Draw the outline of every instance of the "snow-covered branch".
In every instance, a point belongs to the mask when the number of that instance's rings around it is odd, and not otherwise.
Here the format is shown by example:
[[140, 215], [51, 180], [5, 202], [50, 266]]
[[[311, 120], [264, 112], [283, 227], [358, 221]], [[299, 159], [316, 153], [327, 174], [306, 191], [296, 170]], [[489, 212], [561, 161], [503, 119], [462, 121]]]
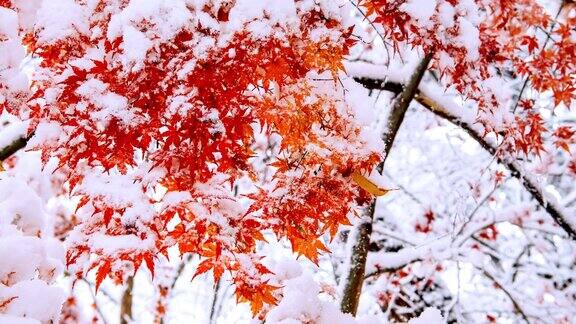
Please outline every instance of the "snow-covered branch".
[[27, 145], [28, 141], [33, 134], [26, 136], [27, 123], [20, 122], [16, 122], [9, 125], [3, 128], [0, 134], [0, 161], [4, 161], [18, 151], [22, 149]]
[[[362, 221], [356, 230], [357, 232], [351, 240], [355, 240], [351, 244], [350, 265], [342, 285], [343, 289], [341, 308], [343, 312], [355, 314], [357, 309], [364, 279], [366, 260], [372, 232], [372, 225], [376, 204], [376, 198], [372, 202], [364, 211], [364, 215]], [[410, 103], [418, 92], [418, 87], [433, 56], [429, 54], [424, 57], [414, 71], [406, 87], [399, 95], [388, 116], [386, 128], [381, 136], [384, 143], [384, 159], [377, 167], [380, 173], [383, 171], [384, 163], [391, 150], [397, 134], [404, 119], [405, 114]]]
[[[456, 104], [452, 103], [453, 107], [446, 105], [451, 103], [446, 100], [439, 100], [429, 91], [422, 87], [415, 97], [415, 100], [430, 111], [455, 125], [460, 127], [483, 148], [489, 153], [496, 156], [497, 161], [508, 168], [513, 176], [517, 178], [532, 196], [549, 214], [560, 227], [574, 240], [576, 240], [576, 225], [566, 210], [557, 203], [551, 200], [540, 188], [535, 179], [525, 172], [521, 164], [514, 157], [496, 155], [497, 151], [497, 146], [484, 137], [480, 129], [466, 120], [461, 115], [457, 114]], [[388, 82], [382, 79], [374, 78], [372, 76], [360, 75], [354, 78], [357, 82], [370, 89], [396, 92], [404, 87], [397, 82]]]

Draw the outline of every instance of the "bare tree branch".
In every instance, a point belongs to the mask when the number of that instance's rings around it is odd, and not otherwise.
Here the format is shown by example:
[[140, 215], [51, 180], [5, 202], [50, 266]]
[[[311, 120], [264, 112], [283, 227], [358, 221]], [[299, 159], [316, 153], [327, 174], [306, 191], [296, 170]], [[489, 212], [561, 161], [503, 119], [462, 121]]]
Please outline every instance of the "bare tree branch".
[[[346, 313], [356, 314], [365, 275], [365, 268], [372, 230], [372, 223], [374, 216], [376, 202], [376, 198], [371, 203], [364, 211], [361, 222], [355, 230], [357, 234], [349, 238], [356, 241], [352, 242], [349, 262], [350, 266], [344, 278], [341, 305], [341, 310]], [[415, 70], [409, 82], [399, 95], [388, 116], [387, 126], [382, 136], [385, 145], [384, 152], [384, 159], [378, 166], [379, 173], [382, 173], [385, 161], [391, 150], [394, 140], [404, 118], [407, 109], [410, 103], [418, 91], [418, 87], [433, 55], [428, 54], [422, 60]]]
[[15, 139], [12, 143], [5, 147], [0, 149], [0, 161], [3, 161], [7, 159], [13, 155], [18, 151], [26, 147], [27, 144], [29, 140], [33, 135], [34, 134], [31, 134], [27, 137], [22, 137]]
[[530, 323], [530, 322], [527, 315], [522, 308], [510, 291], [488, 271], [484, 269], [476, 268], [481, 271], [482, 271], [483, 275], [494, 283], [495, 286], [505, 293], [512, 303], [516, 312], [521, 315], [521, 316], [525, 321], [526, 323]]
[[211, 305], [209, 317], [209, 323], [211, 324], [216, 323], [216, 319], [218, 318], [218, 315], [216, 306], [218, 302], [219, 298], [219, 292], [221, 284], [221, 278], [219, 278], [215, 284], [214, 289]]
[[[568, 216], [564, 214], [561, 207], [548, 201], [536, 182], [531, 177], [524, 173], [521, 164], [515, 159], [502, 157], [496, 155], [497, 151], [496, 145], [487, 141], [474, 127], [459, 117], [452, 114], [444, 107], [419, 91], [413, 98], [424, 107], [438, 116], [461, 128], [484, 148], [489, 153], [496, 156], [497, 161], [509, 169], [511, 175], [518, 179], [525, 188], [532, 196], [548, 213], [559, 226], [569, 235], [571, 239], [576, 240], [576, 226], [570, 223]], [[355, 78], [356, 81], [365, 87], [373, 90], [377, 89], [395, 92], [402, 87], [399, 83], [387, 82], [381, 80], [368, 78]]]

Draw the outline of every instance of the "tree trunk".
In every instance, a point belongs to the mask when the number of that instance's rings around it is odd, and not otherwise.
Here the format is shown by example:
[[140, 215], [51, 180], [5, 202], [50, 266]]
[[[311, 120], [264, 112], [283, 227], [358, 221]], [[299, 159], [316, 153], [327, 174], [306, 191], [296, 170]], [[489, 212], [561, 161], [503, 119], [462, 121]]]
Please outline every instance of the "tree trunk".
[[0, 161], [3, 161], [7, 159], [13, 155], [18, 151], [26, 147], [27, 144], [29, 140], [33, 135], [34, 134], [31, 134], [27, 137], [21, 137], [16, 139], [7, 146], [0, 149]]
[[132, 304], [133, 298], [132, 294], [134, 283], [134, 277], [130, 276], [127, 280], [126, 288], [122, 296], [120, 308], [120, 324], [128, 324], [132, 319]]
[[[361, 222], [355, 229], [355, 235], [349, 237], [350, 240], [354, 240], [351, 245], [351, 250], [349, 264], [349, 268], [344, 278], [341, 304], [341, 310], [345, 313], [356, 314], [363, 285], [366, 262], [372, 229], [372, 223], [376, 206], [376, 199], [373, 199], [370, 205], [364, 210]], [[427, 54], [417, 67], [407, 85], [402, 91], [393, 106], [388, 117], [387, 128], [382, 135], [382, 139], [385, 144], [383, 161], [378, 166], [378, 171], [382, 173], [385, 161], [390, 152], [397, 133], [403, 120], [408, 107], [417, 92], [418, 87], [427, 68], [432, 57], [432, 54]]]

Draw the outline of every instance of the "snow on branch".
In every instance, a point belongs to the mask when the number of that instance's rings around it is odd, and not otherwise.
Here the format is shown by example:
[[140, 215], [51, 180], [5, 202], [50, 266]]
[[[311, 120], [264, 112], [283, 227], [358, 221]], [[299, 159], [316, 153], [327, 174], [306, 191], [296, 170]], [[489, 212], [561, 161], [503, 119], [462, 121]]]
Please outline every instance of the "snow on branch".
[[[531, 176], [525, 172], [521, 164], [515, 159], [509, 156], [502, 156], [496, 155], [497, 151], [497, 146], [482, 135], [482, 130], [478, 127], [470, 122], [467, 117], [458, 113], [463, 110], [454, 102], [436, 95], [431, 90], [421, 86], [415, 98], [416, 101], [433, 113], [442, 118], [461, 128], [471, 137], [476, 141], [489, 153], [496, 156], [497, 161], [509, 169], [512, 175], [519, 180], [524, 187], [532, 196], [548, 213], [559, 226], [574, 240], [576, 240], [576, 223], [568, 213], [563, 206], [559, 205], [552, 197], [548, 197], [540, 188], [536, 180]], [[347, 66], [348, 72], [354, 77], [355, 81], [372, 90], [385, 90], [397, 93], [404, 87], [400, 82], [385, 80], [381, 78], [375, 78], [375, 72], [363, 73], [366, 71], [375, 71], [369, 69], [368, 66], [352, 67]]]
[[15, 123], [11, 124], [4, 128], [0, 134], [0, 162], [5, 160], [17, 152], [25, 147], [31, 135], [27, 138], [26, 133], [27, 123]]

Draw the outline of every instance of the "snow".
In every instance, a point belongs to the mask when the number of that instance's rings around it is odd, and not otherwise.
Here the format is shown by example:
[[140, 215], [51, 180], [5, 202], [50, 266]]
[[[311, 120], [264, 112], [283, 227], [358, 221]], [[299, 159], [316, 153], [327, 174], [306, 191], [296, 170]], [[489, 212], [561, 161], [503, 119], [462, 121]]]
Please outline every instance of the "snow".
[[426, 24], [430, 19], [434, 15], [437, 4], [437, 0], [409, 0], [400, 5], [400, 10], [401, 10], [420, 22], [422, 24]]
[[108, 255], [113, 255], [118, 252], [127, 251], [134, 249], [145, 251], [153, 247], [154, 243], [151, 239], [144, 240], [134, 235], [108, 235], [100, 233], [93, 233], [89, 239], [89, 245], [95, 249], [103, 252]]
[[[140, 70], [143, 66], [146, 57], [146, 53], [153, 47], [158, 40], [165, 40], [173, 38], [177, 33], [192, 23], [193, 15], [187, 7], [185, 2], [180, 0], [131, 0], [120, 12], [112, 15], [108, 28], [107, 37], [111, 42], [122, 35], [124, 41], [120, 44], [123, 51], [121, 58], [123, 65], [131, 68], [135, 72]], [[145, 32], [142, 26], [149, 26]]]
[[480, 36], [478, 28], [472, 24], [469, 20], [461, 17], [458, 21], [460, 28], [460, 34], [458, 40], [463, 47], [467, 49], [467, 57], [469, 61], [477, 61], [479, 58]]
[[369, 254], [366, 267], [366, 275], [376, 273], [381, 270], [400, 268], [413, 262], [418, 260], [422, 260], [435, 257], [439, 259], [446, 257], [445, 253], [451, 242], [450, 238], [446, 237], [442, 237], [434, 240], [431, 242], [415, 247], [406, 247], [396, 252], [382, 252]]
[[270, 310], [266, 317], [266, 323], [283, 324], [310, 322], [321, 324], [360, 324], [369, 323], [376, 324], [385, 322], [375, 316], [358, 316], [356, 319], [349, 314], [342, 313], [334, 303], [324, 300], [321, 296], [321, 292], [320, 287], [311, 274], [303, 271], [297, 263], [293, 262], [280, 262], [275, 265], [275, 269], [283, 269], [276, 278], [282, 284], [284, 296], [278, 304]]
[[34, 135], [27, 143], [32, 147], [52, 140], [57, 141], [62, 135], [62, 129], [61, 125], [60, 125], [55, 122], [43, 122], [38, 125], [35, 130]]
[[[142, 121], [129, 108], [128, 102], [127, 98], [108, 90], [108, 86], [100, 80], [94, 79], [90, 79], [83, 83], [76, 91], [78, 95], [83, 96], [88, 103], [92, 103], [97, 109], [90, 112], [92, 119], [99, 124], [105, 127], [113, 117], [121, 122], [124, 126], [132, 125]], [[140, 61], [144, 59], [143, 55]]]
[[123, 175], [115, 172], [110, 174], [95, 170], [87, 175], [78, 189], [81, 192], [96, 197], [101, 196], [107, 198], [107, 203], [111, 206], [122, 208], [140, 200], [144, 197], [142, 191], [130, 185], [134, 182], [134, 178], [130, 175]]
[[438, 104], [438, 108], [446, 110], [450, 115], [458, 117], [458, 119], [468, 124], [472, 128], [482, 133], [482, 127], [475, 122], [478, 115], [478, 110], [470, 107], [463, 107], [458, 104], [453, 96], [446, 95], [445, 91], [435, 84], [430, 83], [420, 84], [419, 90], [427, 97], [431, 99]]
[[8, 38], [16, 38], [18, 35], [18, 17], [15, 11], [4, 7], [0, 7], [0, 36], [4, 36]]
[[474, 25], [478, 25], [483, 19], [481, 15], [480, 10], [475, 0], [459, 0], [457, 7], [457, 11]]
[[[334, 19], [340, 21], [344, 19], [345, 15], [346, 2], [340, 0], [336, 1], [332, 0], [313, 1], [309, 0], [303, 1], [284, 1], [264, 0], [260, 1], [244, 0], [237, 1], [228, 14], [230, 19], [226, 26], [226, 31], [228, 34], [242, 30], [246, 25], [246, 29], [254, 39], [263, 39], [270, 36], [280, 39], [284, 39], [288, 33], [297, 32], [300, 27], [301, 22], [298, 15], [315, 10], [321, 10], [324, 17]], [[340, 35], [320, 25], [315, 27], [310, 33], [310, 39], [315, 40], [327, 37], [334, 40]], [[274, 28], [274, 26], [281, 26], [282, 28]]]
[[[384, 273], [366, 280], [357, 318], [339, 311], [337, 285], [344, 285], [351, 255], [322, 254], [318, 267], [305, 260], [278, 263], [263, 279], [280, 288], [275, 292], [279, 304], [265, 306], [267, 323], [379, 323], [398, 310], [421, 315], [408, 323], [445, 323], [442, 312], [461, 321], [465, 312], [476, 311], [469, 321], [483, 321], [488, 311], [502, 311], [504, 321], [516, 322], [510, 301], [482, 273], [489, 270], [536, 319], [543, 314], [552, 321], [574, 317], [573, 299], [554, 287], [573, 279], [574, 245], [517, 181], [504, 181], [483, 205], [478, 201], [495, 187], [491, 176], [497, 165], [467, 134], [414, 104], [410, 108], [386, 165], [385, 177], [373, 172], [367, 177], [380, 187], [398, 189], [378, 201], [366, 274]], [[219, 243], [223, 249], [222, 258], [235, 258], [231, 267], [241, 267], [249, 276], [260, 276], [253, 266], [260, 256], [277, 260], [280, 254], [292, 255], [288, 246], [258, 242], [255, 254], [240, 252], [238, 220], [253, 216], [264, 228], [267, 240], [283, 221], [261, 213], [245, 214], [250, 201], [244, 194], [260, 187], [271, 191], [269, 198], [280, 199], [293, 194], [280, 183], [309, 176], [303, 169], [292, 170], [281, 180], [268, 164], [280, 157], [281, 135], [267, 133], [273, 126], [256, 124], [244, 125], [256, 133], [249, 151], [251, 168], [238, 182], [238, 193], [230, 191], [228, 171], [214, 171], [210, 179], [192, 184], [190, 192], [168, 192], [162, 184], [171, 173], [161, 154], [162, 139], [155, 138], [144, 152], [134, 152], [136, 162], [126, 173], [90, 166], [84, 158], [73, 170], [53, 156], [47, 164], [41, 163], [40, 152], [21, 152], [3, 164], [8, 169], [0, 174], [0, 303], [6, 298], [19, 297], [1, 309], [0, 323], [57, 323], [62, 302], [67, 296], [59, 286], [69, 288], [69, 295], [79, 297], [76, 312], [117, 319], [120, 288], [107, 285], [94, 298], [88, 289], [83, 296], [70, 286], [73, 276], [63, 276], [66, 249], [82, 244], [92, 249], [67, 270], [84, 272], [98, 258], [113, 258], [126, 251], [155, 252], [155, 264], [162, 281], [139, 276], [134, 299], [134, 323], [151, 323], [160, 288], [175, 286], [166, 293], [167, 322], [205, 322], [213, 296], [217, 322], [247, 322], [252, 316], [246, 305], [236, 306], [230, 283], [239, 280], [237, 271], [225, 271], [222, 282], [215, 284], [210, 273], [189, 282], [200, 259], [189, 260], [182, 275], [176, 273], [181, 257], [169, 232], [181, 221], [192, 238]], [[133, 111], [127, 94], [92, 75], [75, 90], [81, 102], [63, 108], [59, 103], [63, 83], [74, 67], [90, 69], [93, 60], [106, 60], [120, 79], [157, 61], [157, 50], [184, 29], [192, 33], [190, 59], [177, 54], [169, 57], [177, 90], [168, 95], [169, 107], [152, 107], [163, 110], [161, 123], [200, 112], [198, 120], [216, 125], [208, 133], [225, 133], [225, 118], [236, 113], [234, 106], [226, 113], [194, 101], [202, 90], [185, 88], [203, 59], [236, 61], [243, 55], [243, 47], [229, 48], [233, 36], [240, 32], [255, 41], [274, 39], [282, 47], [290, 42], [298, 52], [307, 47], [295, 41], [305, 33], [308, 43], [326, 39], [340, 41], [341, 32], [326, 27], [325, 23], [363, 20], [349, 1], [315, 0], [288, 1], [218, 0], [84, 0], [11, 0], [17, 12], [0, 7], [0, 104], [7, 102], [26, 117], [30, 86], [26, 71], [36, 87], [51, 84], [38, 102], [43, 116], [27, 148], [39, 146], [52, 157], [51, 145], [69, 146], [83, 153], [82, 137], [67, 138], [78, 124], [95, 122], [98, 133], [114, 117], [124, 126], [148, 127], [146, 117], [156, 112]], [[301, 92], [304, 83], [311, 94], [303, 100], [308, 104], [327, 98], [334, 99], [333, 105], [320, 110], [321, 115], [332, 108], [351, 138], [334, 135], [329, 125], [312, 124], [310, 134], [320, 139], [300, 146], [322, 166], [312, 171], [346, 180], [338, 170], [342, 165], [323, 165], [323, 161], [342, 156], [345, 163], [382, 150], [380, 135], [393, 95], [365, 89], [352, 79], [360, 76], [404, 84], [422, 57], [421, 49], [398, 44], [388, 56], [367, 22], [358, 23], [352, 38], [362, 38], [344, 64], [349, 76], [311, 71], [294, 85], [273, 86], [267, 91], [274, 101], [286, 93]], [[465, 58], [458, 58], [449, 51], [438, 51], [434, 61], [442, 72], [439, 81], [427, 74], [419, 88], [421, 96], [426, 96], [479, 135], [485, 132], [478, 116], [500, 131], [516, 116], [507, 111], [517, 91], [506, 78], [484, 76], [477, 82], [481, 98], [489, 101], [494, 94], [499, 105], [487, 114], [445, 82], [458, 59], [471, 66], [479, 60], [480, 27], [489, 13], [474, 0], [449, 1], [443, 0], [407, 0], [399, 7], [411, 17], [410, 26], [439, 37], [437, 45], [467, 49]], [[531, 156], [512, 164], [526, 174], [524, 178], [544, 195], [545, 203], [562, 213], [575, 228], [573, 179], [565, 174], [573, 153], [558, 153], [549, 138], [545, 138], [548, 155], [535, 162]], [[83, 35], [96, 42], [77, 52], [82, 54], [52, 70], [30, 62], [18, 34], [38, 35], [41, 45]], [[0, 129], [0, 148], [25, 135], [29, 123], [12, 119]], [[528, 94], [540, 103], [548, 127], [573, 120], [559, 109], [551, 111], [533, 90]], [[335, 250], [342, 246], [346, 232], [349, 246], [353, 245], [356, 233], [345, 227], [332, 243]], [[108, 226], [102, 226], [102, 207], [123, 210]], [[159, 216], [163, 211], [182, 207], [191, 213], [188, 222], [178, 213], [168, 220]], [[106, 53], [101, 38], [121, 39], [119, 53]], [[242, 105], [264, 98], [259, 89], [247, 89]], [[361, 215], [353, 202], [349, 220], [359, 225], [372, 219]], [[498, 239], [488, 240], [477, 235], [497, 222]], [[302, 31], [302, 21], [320, 12], [322, 17], [312, 28]], [[72, 193], [68, 192], [68, 173], [84, 177]], [[425, 283], [424, 304], [436, 307], [426, 309], [417, 301], [422, 285], [411, 285], [412, 279]], [[76, 212], [77, 194], [88, 195], [94, 199]], [[194, 238], [205, 222], [219, 229]], [[109, 13], [110, 26], [88, 27]], [[219, 10], [232, 6], [228, 21], [219, 21]], [[466, 71], [463, 80], [479, 78], [479, 70]], [[79, 112], [88, 114], [88, 121], [76, 116], [63, 124], [61, 120]], [[400, 307], [391, 301], [407, 297], [410, 305]], [[533, 164], [540, 164], [539, 174], [554, 176], [536, 179]], [[169, 245], [170, 262], [157, 251]], [[428, 220], [430, 228], [423, 232], [414, 228]], [[113, 265], [113, 272], [123, 270], [128, 261]], [[92, 12], [98, 3], [105, 7], [105, 13]], [[222, 157], [218, 145], [213, 145], [215, 159]], [[210, 52], [222, 50], [222, 57], [209, 57]], [[485, 140], [496, 148], [499, 137]], [[159, 158], [159, 165], [147, 158], [152, 154]], [[516, 267], [520, 270], [517, 278], [509, 279]], [[545, 281], [541, 274], [553, 274], [553, 279]], [[432, 221], [422, 215], [433, 210]], [[432, 37], [423, 39], [424, 46], [432, 43]], [[380, 64], [367, 63], [374, 56]], [[173, 163], [172, 169], [187, 167]], [[80, 285], [94, 280], [88, 276]], [[211, 172], [219, 166], [209, 163]], [[159, 133], [169, 128], [161, 124]], [[548, 315], [539, 309], [552, 309]], [[246, 110], [250, 119], [255, 111]]]
[[141, 32], [135, 28], [131, 26], [125, 26], [123, 33], [123, 41], [121, 47], [124, 52], [125, 60], [124, 64], [127, 65], [130, 63], [140, 63], [134, 69], [133, 71], [138, 71], [142, 65], [146, 57], [146, 53], [152, 48], [153, 42], [148, 39], [145, 34]]
[[[7, 305], [6, 313], [11, 315], [36, 319], [43, 321], [58, 318], [60, 313], [61, 305], [64, 299], [64, 294], [61, 288], [50, 286], [45, 282], [41, 280], [32, 280], [28, 281], [22, 281], [12, 286], [6, 288], [0, 289], [0, 300], [14, 296], [19, 296]], [[40, 295], [44, 302], [37, 302]]]
[[[121, 12], [112, 16], [107, 34], [108, 39], [111, 41], [120, 36], [126, 33], [126, 29], [137, 29], [138, 24], [144, 21], [148, 21], [153, 27], [150, 31], [164, 40], [172, 38], [179, 31], [186, 27], [191, 21], [193, 16], [183, 0], [130, 0], [127, 6], [123, 8]], [[133, 42], [131, 45], [138, 45]], [[143, 37], [139, 35], [135, 38]]]
[[441, 313], [438, 309], [430, 307], [424, 310], [424, 311], [418, 318], [412, 319], [407, 323], [409, 324], [445, 324], [446, 320], [442, 317]]
[[296, 278], [284, 281], [286, 286], [283, 288], [284, 297], [277, 306], [268, 313], [267, 321], [271, 323], [299, 323], [308, 321], [312, 321], [321, 324], [336, 324], [353, 323], [353, 319], [351, 315], [342, 314], [333, 304], [324, 302], [318, 299], [319, 287], [310, 275], [304, 275]]
[[446, 28], [451, 28], [455, 25], [455, 21], [454, 19], [456, 12], [455, 8], [449, 3], [447, 2], [442, 2], [439, 6], [439, 20], [442, 25]]
[[13, 6], [17, 9], [19, 18], [19, 26], [27, 30], [33, 29], [36, 22], [37, 11], [41, 6], [44, 1], [50, 1], [48, 0], [12, 0], [11, 2]]
[[373, 183], [378, 186], [378, 188], [386, 189], [390, 189], [394, 188], [394, 185], [390, 183], [390, 181], [382, 174], [380, 174], [376, 166], [371, 172], [367, 178]]
[[[0, 278], [6, 278], [4, 282], [10, 285], [23, 281], [34, 279], [37, 273], [46, 275], [45, 280], [52, 280], [48, 274], [52, 272], [59, 273], [63, 270], [61, 262], [64, 254], [61, 246], [55, 246], [49, 238], [41, 239], [30, 236], [21, 236], [12, 228], [12, 234], [5, 231], [0, 239], [0, 255], [6, 264], [0, 268]], [[14, 246], [19, 246], [19, 254], [13, 251]]]
[[448, 69], [452, 69], [455, 63], [455, 62], [452, 56], [447, 53], [443, 51], [438, 54], [439, 58], [438, 59], [438, 64], [441, 71], [444, 71]]
[[162, 199], [163, 203], [167, 206], [177, 206], [178, 204], [192, 200], [192, 197], [189, 192], [168, 192]]
[[88, 33], [87, 16], [85, 10], [77, 1], [71, 0], [44, 0], [37, 12], [36, 28], [40, 30], [38, 34], [39, 41], [49, 43], [59, 39], [63, 39], [69, 36], [76, 34], [77, 32], [84, 33]]
[[24, 138], [27, 134], [28, 122], [13, 122], [0, 130], [0, 148], [4, 148], [11, 144], [16, 140], [20, 138]]
[[[154, 216], [155, 212], [153, 205], [145, 194], [138, 186], [134, 186], [135, 179], [133, 174], [123, 175], [116, 171], [112, 171], [105, 173], [95, 170], [85, 175], [84, 181], [77, 187], [77, 192], [94, 197], [99, 197], [107, 202], [108, 206], [114, 207], [118, 209], [125, 209], [122, 219], [125, 224], [130, 224], [137, 220], [145, 221], [149, 220]], [[78, 216], [90, 218], [91, 214], [88, 209], [90, 206], [86, 206], [86, 213]]]
[[1, 314], [0, 315], [0, 324], [41, 324], [41, 322], [37, 320], [29, 318], [27, 318], [16, 316]]
[[[64, 297], [63, 291], [58, 287], [50, 285], [63, 271], [64, 250], [60, 242], [48, 235], [52, 231], [47, 228], [47, 216], [41, 200], [25, 182], [3, 172], [0, 176], [0, 261], [0, 301], [8, 300], [16, 296], [1, 311], [5, 314], [0, 316], [0, 322], [5, 322], [15, 317], [24, 317], [40, 321], [47, 322], [58, 318]], [[39, 295], [43, 298], [42, 302], [38, 302]], [[27, 321], [14, 320], [15, 323]], [[19, 253], [14, 253], [16, 248]]]
[[[230, 12], [230, 28], [238, 31], [245, 22], [250, 22], [248, 29], [255, 37], [262, 39], [270, 34], [274, 30], [270, 27], [275, 24], [290, 25], [299, 23], [296, 19], [296, 6], [294, 1], [284, 1], [264, 0], [255, 2], [251, 0], [238, 0]], [[269, 21], [264, 20], [265, 15], [268, 17]]]
[[345, 68], [348, 75], [352, 77], [364, 78], [379, 79], [384, 80], [388, 74], [389, 70], [388, 66], [382, 65], [378, 65], [370, 63], [364, 62], [353, 62], [345, 61]]
[[31, 191], [28, 185], [16, 178], [4, 174], [0, 176], [0, 223], [5, 224], [17, 224], [20, 230], [30, 235], [34, 235], [43, 229], [45, 216], [43, 213], [43, 204], [41, 200], [35, 193]]
[[560, 215], [566, 215], [563, 220], [574, 230], [576, 230], [576, 213], [570, 212], [569, 213], [569, 209], [564, 207], [565, 206], [560, 205], [558, 197], [554, 196], [554, 194], [546, 190], [542, 190], [540, 183], [534, 175], [522, 170], [524, 169], [520, 166], [519, 166], [517, 162], [512, 162], [516, 164], [516, 168], [522, 172], [522, 178], [538, 191], [541, 196], [543, 197], [545, 205], [550, 205], [554, 210], [558, 211]]
[[[25, 74], [20, 71], [19, 67], [26, 55], [25, 50], [19, 39], [11, 39], [6, 41], [0, 41], [0, 60], [0, 84], [8, 89], [12, 92], [27, 91], [28, 84], [28, 80]], [[7, 95], [6, 90], [2, 89], [0, 96]]]

